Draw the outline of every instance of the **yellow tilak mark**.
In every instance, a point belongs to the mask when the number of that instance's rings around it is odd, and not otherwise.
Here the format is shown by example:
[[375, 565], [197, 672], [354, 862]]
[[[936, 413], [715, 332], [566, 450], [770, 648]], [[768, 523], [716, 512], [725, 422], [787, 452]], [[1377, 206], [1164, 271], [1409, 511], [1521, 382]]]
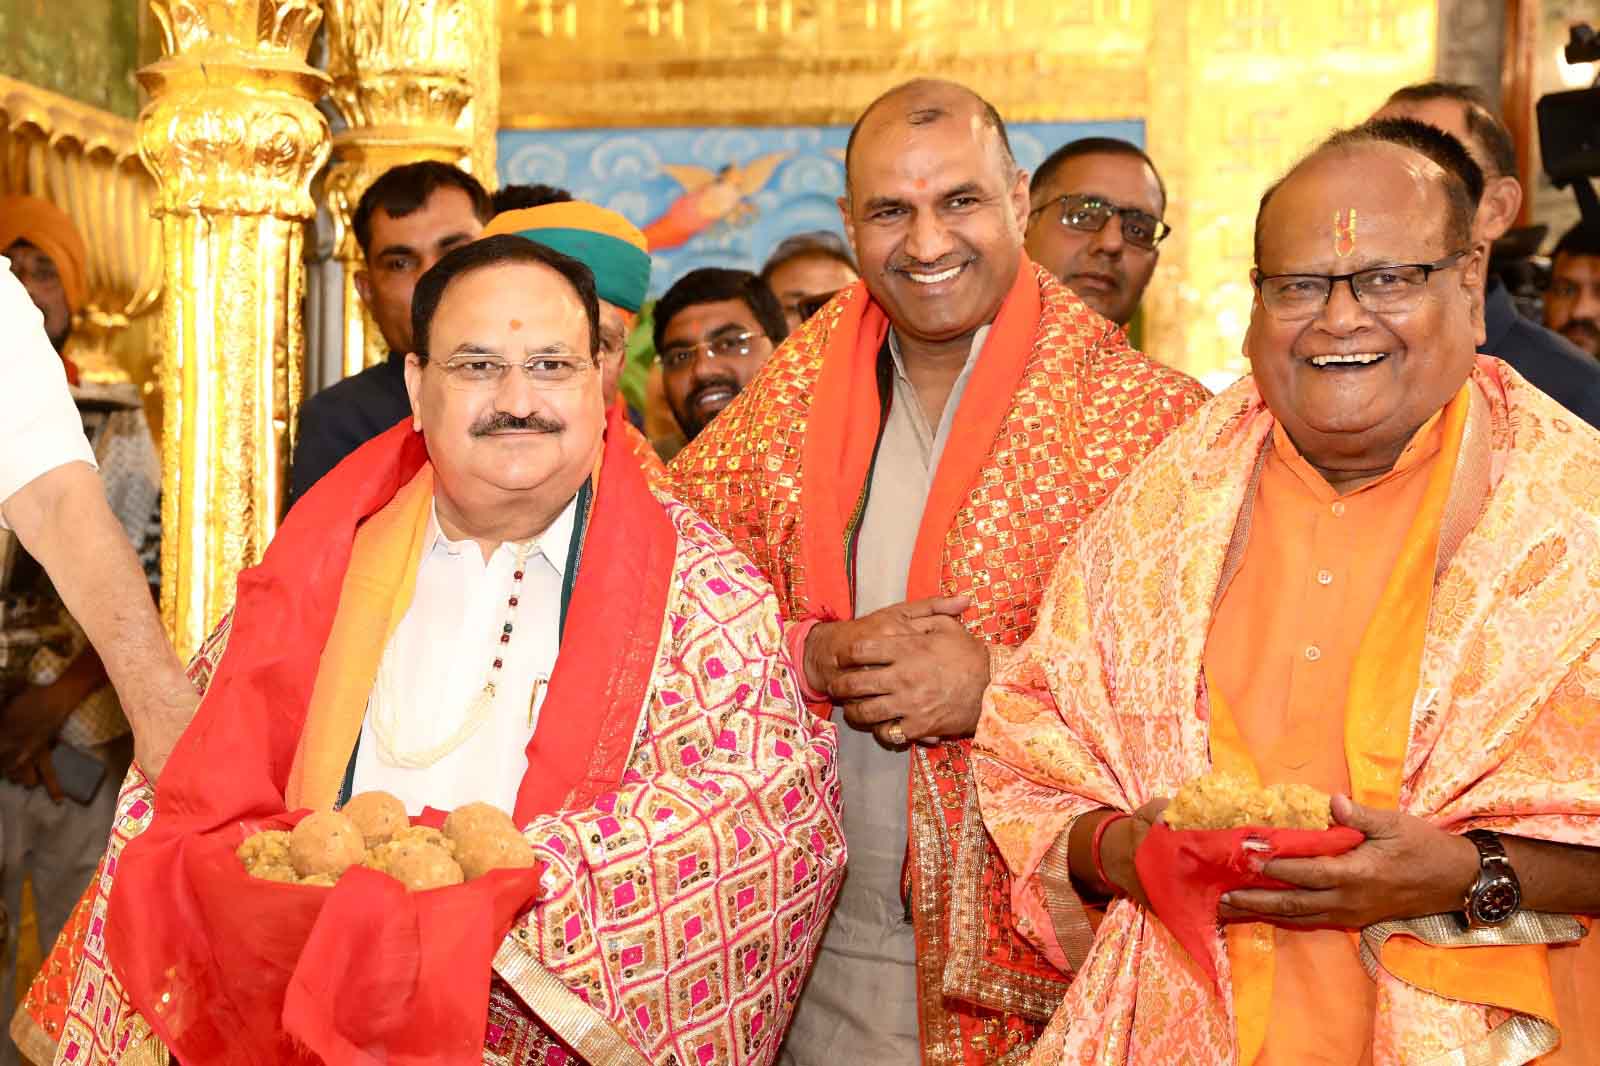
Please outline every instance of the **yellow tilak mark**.
[[1357, 214], [1356, 209], [1350, 208], [1343, 211], [1336, 211], [1334, 222], [1334, 250], [1337, 257], [1344, 258], [1353, 254], [1356, 248], [1356, 232]]

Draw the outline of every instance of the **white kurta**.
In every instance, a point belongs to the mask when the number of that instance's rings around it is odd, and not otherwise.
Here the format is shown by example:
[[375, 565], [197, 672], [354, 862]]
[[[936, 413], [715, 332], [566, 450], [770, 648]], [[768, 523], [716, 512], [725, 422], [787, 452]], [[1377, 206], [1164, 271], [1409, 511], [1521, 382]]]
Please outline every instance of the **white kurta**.
[[[480, 800], [512, 812], [526, 766], [525, 749], [533, 734], [558, 649], [561, 589], [576, 518], [576, 497], [540, 537], [526, 562], [509, 644], [499, 643], [515, 578], [517, 545], [503, 542], [486, 561], [473, 540], [450, 541], [439, 526], [436, 509], [430, 519], [412, 602], [387, 646], [359, 738], [352, 793], [381, 789], [396, 795], [414, 816], [425, 806], [446, 810]], [[427, 751], [447, 741], [468, 721], [474, 701], [490, 677], [495, 657], [503, 659], [489, 716], [456, 747], [425, 768], [400, 765], [380, 738], [387, 735], [402, 754]], [[380, 718], [393, 726], [380, 732], [374, 722]]]
[[[0, 255], [0, 347], [0, 504], [34, 479], [65, 463], [79, 461], [94, 465], [95, 458], [83, 431], [81, 420], [68, 388], [64, 365], [48, 339], [41, 314], [11, 270], [9, 260]], [[6, 525], [0, 516], [0, 529]]]

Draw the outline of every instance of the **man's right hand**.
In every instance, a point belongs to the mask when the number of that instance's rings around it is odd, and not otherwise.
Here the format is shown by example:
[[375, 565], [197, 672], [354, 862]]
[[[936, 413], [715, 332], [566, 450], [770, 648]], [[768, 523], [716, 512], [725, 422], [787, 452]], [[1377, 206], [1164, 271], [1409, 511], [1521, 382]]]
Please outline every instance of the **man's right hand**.
[[[1107, 830], [1101, 840], [1100, 853], [1100, 865], [1109, 881], [1108, 888], [1148, 909], [1150, 905], [1141, 883], [1134, 859], [1137, 850], [1160, 817], [1170, 800], [1164, 797], [1147, 802], [1128, 817], [1121, 819]], [[1093, 872], [1092, 857], [1082, 880], [1092, 882], [1099, 879]], [[1074, 863], [1073, 876], [1078, 876], [1080, 871]]]

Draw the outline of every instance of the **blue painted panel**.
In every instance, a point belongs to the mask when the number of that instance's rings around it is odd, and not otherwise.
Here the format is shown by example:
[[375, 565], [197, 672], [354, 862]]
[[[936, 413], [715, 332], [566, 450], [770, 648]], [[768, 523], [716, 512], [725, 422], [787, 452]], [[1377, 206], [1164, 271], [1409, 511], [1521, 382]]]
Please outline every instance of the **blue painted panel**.
[[[653, 238], [652, 299], [677, 278], [699, 266], [722, 266], [757, 270], [770, 250], [785, 237], [808, 230], [843, 232], [835, 202], [843, 192], [843, 155], [849, 127], [665, 128], [549, 131], [502, 130], [498, 137], [500, 183], [543, 183], [566, 188], [577, 197], [607, 206], [635, 222]], [[1085, 136], [1112, 136], [1144, 145], [1143, 123], [1138, 121], [1016, 124], [1007, 128], [1019, 164], [1030, 170], [1059, 145]]]

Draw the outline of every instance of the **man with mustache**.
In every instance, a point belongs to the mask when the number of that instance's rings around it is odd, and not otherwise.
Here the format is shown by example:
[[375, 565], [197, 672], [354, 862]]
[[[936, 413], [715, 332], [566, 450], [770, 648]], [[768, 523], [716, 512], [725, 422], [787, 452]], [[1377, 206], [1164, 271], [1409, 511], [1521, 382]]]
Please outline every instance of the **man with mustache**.
[[1113, 138], [1095, 137], [1072, 141], [1052, 153], [1035, 172], [1030, 183], [1030, 210], [1025, 246], [1030, 257], [1056, 275], [1086, 303], [1114, 323], [1125, 328], [1134, 317], [1159, 257], [1159, 246], [1171, 230], [1162, 219], [1166, 203], [1165, 186], [1148, 156], [1134, 144]]
[[[177, 1062], [589, 1062], [766, 1064], [773, 1061], [843, 870], [832, 728], [807, 712], [783, 647], [777, 600], [750, 562], [686, 506], [650, 485], [603, 400], [598, 297], [584, 264], [517, 235], [497, 235], [449, 252], [417, 282], [405, 379], [413, 414], [337, 465], [290, 513], [259, 566], [241, 577], [235, 611], [199, 655], [207, 691], [156, 792], [136, 774], [126, 787], [87, 934], [77, 941], [76, 979], [63, 1025], [40, 1025], [75, 1063]], [[481, 874], [458, 837], [459, 869], [417, 889], [357, 863], [326, 888], [250, 878], [234, 853], [247, 834], [327, 813], [371, 791], [386, 791], [424, 826], [476, 802], [513, 815], [502, 842], [514, 866]]]
[[1580, 223], [1564, 234], [1551, 254], [1552, 274], [1544, 299], [1545, 324], [1594, 357], [1600, 357], [1600, 229]]
[[687, 274], [671, 286], [653, 308], [653, 340], [662, 368], [663, 396], [686, 440], [692, 441], [749, 383], [788, 334], [782, 306], [760, 277], [748, 271], [705, 267]]
[[745, 549], [775, 584], [789, 623], [789, 642], [819, 713], [842, 719], [839, 766], [851, 867], [786, 1047], [784, 1062], [810, 1065], [999, 1062], [1026, 1048], [1062, 994], [1058, 972], [1014, 932], [1003, 865], [985, 839], [968, 781], [967, 752], [989, 670], [1031, 631], [1040, 595], [1067, 536], [1206, 395], [1195, 382], [1128, 349], [1124, 335], [1022, 252], [1029, 189], [995, 109], [963, 86], [921, 79], [892, 90], [865, 109], [848, 141], [846, 194], [839, 204], [862, 278], [789, 337], [742, 396], [675, 459], [669, 471], [685, 500]]

